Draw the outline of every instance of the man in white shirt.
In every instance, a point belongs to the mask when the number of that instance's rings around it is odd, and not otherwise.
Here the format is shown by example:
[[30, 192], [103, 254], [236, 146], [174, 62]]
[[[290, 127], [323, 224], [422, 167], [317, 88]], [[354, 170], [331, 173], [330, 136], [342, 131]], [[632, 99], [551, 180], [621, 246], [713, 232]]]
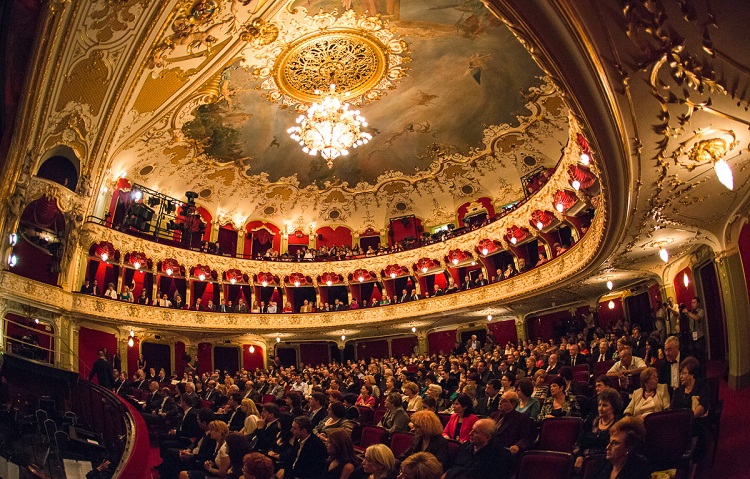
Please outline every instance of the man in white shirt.
[[630, 379], [632, 376], [639, 375], [646, 367], [645, 362], [640, 358], [633, 355], [633, 347], [631, 343], [627, 343], [621, 347], [619, 354], [620, 360], [613, 365], [607, 373], [608, 377], [618, 378], [622, 387], [626, 387], [630, 383]]
[[168, 295], [166, 293], [164, 294], [163, 294], [162, 298], [158, 300], [158, 306], [162, 307], [171, 308], [172, 304], [172, 302], [168, 299]]
[[277, 313], [277, 306], [276, 302], [271, 301], [268, 306], [267, 311], [267, 313], [272, 314]]

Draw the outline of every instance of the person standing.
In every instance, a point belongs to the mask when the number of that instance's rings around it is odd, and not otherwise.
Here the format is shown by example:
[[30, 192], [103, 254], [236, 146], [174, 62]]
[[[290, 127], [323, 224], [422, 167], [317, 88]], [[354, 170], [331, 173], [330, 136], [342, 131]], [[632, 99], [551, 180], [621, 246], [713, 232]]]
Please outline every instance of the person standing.
[[103, 350], [99, 350], [98, 354], [98, 358], [94, 363], [88, 378], [90, 382], [96, 375], [98, 384], [103, 387], [110, 390], [113, 389], [114, 384], [114, 380], [112, 366], [106, 358]]
[[701, 365], [705, 365], [705, 360], [706, 342], [704, 333], [705, 323], [705, 312], [701, 305], [701, 300], [697, 297], [693, 297], [691, 301], [690, 309], [684, 309], [680, 312], [687, 315], [689, 322], [691, 346], [692, 346], [692, 353], [698, 360]]

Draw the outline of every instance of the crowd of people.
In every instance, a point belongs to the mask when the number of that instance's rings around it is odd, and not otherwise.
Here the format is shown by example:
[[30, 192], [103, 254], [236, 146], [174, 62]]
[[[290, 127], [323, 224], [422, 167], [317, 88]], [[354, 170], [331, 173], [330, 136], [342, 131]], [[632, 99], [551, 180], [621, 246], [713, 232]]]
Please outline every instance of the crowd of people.
[[[703, 365], [691, 354], [694, 345], [681, 344], [678, 336], [669, 336], [662, 343], [657, 333], [647, 336], [638, 325], [626, 330], [584, 330], [553, 341], [499, 345], [473, 337], [449, 353], [315, 365], [282, 366], [276, 359], [268, 370], [228, 372], [186, 372], [182, 378], [170, 378], [153, 368], [137, 371], [130, 380], [120, 373], [113, 388], [124, 397], [140, 396], [145, 421], [158, 430], [162, 462], [158, 469], [162, 478], [249, 477], [352, 479], [395, 479], [399, 474], [414, 479], [497, 479], [511, 476], [522, 454], [536, 446], [539, 424], [547, 418], [577, 416], [583, 419], [583, 429], [571, 452], [579, 468], [588, 457], [595, 459], [593, 478], [647, 478], [653, 466], [639, 452], [645, 436], [643, 416], [670, 409], [690, 409], [699, 425], [716, 403], [703, 374]], [[386, 444], [369, 445], [361, 456], [353, 453], [361, 427], [371, 421], [385, 429], [385, 434], [412, 433], [411, 447], [395, 454]], [[695, 432], [699, 437], [698, 456], [707, 441], [705, 429]]]

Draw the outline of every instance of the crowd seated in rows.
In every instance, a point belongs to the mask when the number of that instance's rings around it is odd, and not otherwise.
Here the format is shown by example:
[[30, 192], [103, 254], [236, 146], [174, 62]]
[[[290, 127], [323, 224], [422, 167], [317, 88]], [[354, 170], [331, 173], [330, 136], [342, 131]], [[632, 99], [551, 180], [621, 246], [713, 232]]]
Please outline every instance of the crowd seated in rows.
[[[648, 438], [649, 422], [674, 412], [689, 436], [695, 436], [689, 452], [696, 461], [703, 460], [712, 441], [712, 413], [718, 406], [717, 394], [702, 377], [700, 364], [687, 348], [680, 351], [679, 338], [671, 336], [657, 349], [670, 351], [645, 369], [638, 366], [636, 333], [599, 330], [575, 333], [556, 342], [480, 345], [473, 338], [446, 354], [415, 355], [379, 360], [283, 367], [277, 360], [268, 370], [188, 373], [181, 380], [145, 381], [141, 370], [130, 381], [120, 374], [114, 390], [142, 407], [144, 417], [159, 438], [163, 463], [158, 468], [162, 478], [241, 477], [254, 467], [267, 469], [269, 460], [278, 478], [383, 479], [395, 477], [399, 470], [408, 477], [425, 478], [444, 473], [446, 478], [493, 479], [509, 477], [519, 468], [529, 467], [541, 448], [568, 455], [572, 464], [587, 477], [646, 477], [655, 467], [666, 467], [652, 451], [638, 448]], [[678, 360], [678, 382], [673, 382], [672, 362]]]

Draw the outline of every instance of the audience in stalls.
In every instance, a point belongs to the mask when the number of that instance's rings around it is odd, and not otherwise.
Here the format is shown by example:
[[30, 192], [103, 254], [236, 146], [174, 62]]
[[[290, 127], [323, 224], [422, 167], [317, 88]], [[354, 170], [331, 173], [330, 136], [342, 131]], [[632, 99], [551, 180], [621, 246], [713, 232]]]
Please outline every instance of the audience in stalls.
[[[686, 357], [677, 365], [679, 384], [671, 395], [664, 381], [672, 381], [672, 362], [680, 356], [679, 339], [668, 336], [664, 358], [630, 378], [640, 384], [620, 384], [621, 375], [591, 377], [595, 389], [590, 395], [588, 384], [563, 378], [573, 361], [578, 371], [585, 371], [589, 360], [579, 361], [578, 355], [614, 350], [624, 367], [638, 363], [632, 353], [632, 338], [627, 331], [593, 330], [585, 337], [583, 328], [560, 341], [498, 345], [490, 338], [478, 349], [457, 348], [452, 354], [419, 355], [285, 367], [275, 358], [269, 369], [231, 373], [218, 370], [197, 375], [188, 373], [178, 385], [186, 389], [180, 400], [182, 414], [172, 418], [173, 430], [166, 432], [169, 425], [153, 421], [154, 427], [165, 428], [159, 438], [163, 462], [159, 469], [162, 479], [182, 477], [239, 477], [249, 449], [269, 459], [279, 478], [376, 479], [394, 478], [398, 469], [386, 435], [384, 443], [367, 448], [362, 465], [352, 452], [352, 434], [361, 427], [360, 409], [370, 408], [383, 411], [379, 424], [390, 432], [412, 431], [412, 443], [398, 459], [403, 461], [401, 472], [409, 477], [432, 477], [440, 464], [446, 479], [462, 477], [472, 479], [509, 477], [519, 461], [512, 459], [535, 447], [538, 425], [547, 417], [583, 415], [584, 425], [572, 452], [579, 466], [591, 457], [595, 475], [615, 471], [637, 474], [649, 470], [647, 461], [638, 455], [640, 417], [669, 409], [689, 409], [702, 421], [714, 405], [705, 380], [700, 377], [700, 363], [693, 357]], [[145, 401], [144, 415], [152, 414], [176, 396], [176, 386], [166, 390], [155, 385]], [[548, 396], [541, 402], [536, 399], [532, 374], [539, 387], [549, 384]], [[273, 402], [262, 404], [260, 414], [250, 396], [262, 397], [274, 391]], [[445, 427], [436, 413], [449, 405], [451, 414]], [[552, 356], [553, 365], [560, 364], [560, 375], [546, 374]], [[704, 429], [698, 444], [706, 444], [711, 429]], [[264, 461], [254, 458], [249, 464], [262, 470]], [[608, 359], [599, 369], [609, 371], [614, 363]], [[143, 371], [136, 372], [134, 381], [142, 382]], [[374, 387], [384, 392], [378, 399], [372, 393]], [[623, 410], [623, 396], [628, 393], [628, 407]], [[471, 397], [481, 391], [476, 407]], [[436, 383], [439, 374], [446, 389]], [[581, 388], [577, 397], [572, 394], [576, 386]], [[120, 394], [133, 391], [133, 383]], [[238, 433], [229, 434], [233, 422]], [[448, 446], [455, 440], [457, 451]], [[200, 399], [194, 390], [202, 390]]]

